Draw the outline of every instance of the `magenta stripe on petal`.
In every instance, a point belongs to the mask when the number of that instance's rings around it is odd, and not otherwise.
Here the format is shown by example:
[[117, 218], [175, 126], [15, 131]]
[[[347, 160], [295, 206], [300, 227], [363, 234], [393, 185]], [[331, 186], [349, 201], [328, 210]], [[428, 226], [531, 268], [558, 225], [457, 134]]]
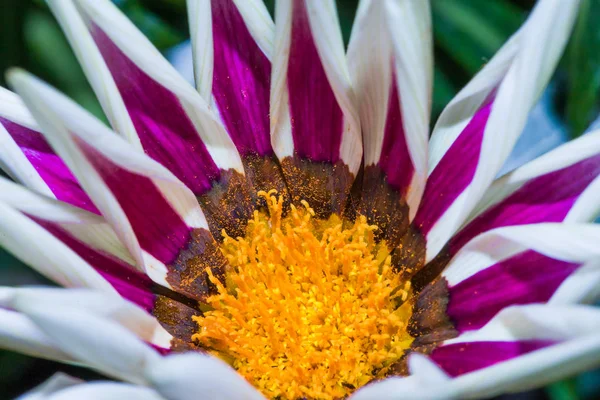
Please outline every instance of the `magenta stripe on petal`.
[[481, 328], [502, 309], [509, 306], [544, 302], [548, 301], [565, 279], [578, 268], [580, 264], [566, 262], [550, 258], [539, 253], [530, 250], [493, 265], [449, 288], [449, 300], [447, 313], [458, 331], [462, 332]]
[[191, 230], [176, 212], [149, 178], [125, 170], [114, 163], [82, 140], [75, 140], [118, 201], [129, 221], [142, 248], [150, 254], [165, 264], [169, 264], [175, 260], [180, 252], [188, 243]]
[[94, 213], [100, 214], [88, 195], [84, 192], [79, 183], [63, 161], [53, 150], [44, 138], [40, 133], [8, 120], [0, 117], [0, 122], [4, 127], [43, 180], [48, 186], [57, 199]]
[[213, 92], [221, 117], [231, 137], [241, 154], [255, 153], [264, 156], [273, 154], [270, 140], [269, 107], [271, 64], [252, 37], [241, 15], [232, 0], [222, 0], [211, 2], [212, 14], [214, 53]]
[[339, 150], [341, 145], [343, 126], [343, 115], [328, 81], [315, 44], [310, 28], [307, 10], [303, 0], [294, 0], [289, 61], [287, 75], [292, 131], [295, 152], [300, 156], [315, 161], [322, 161], [334, 163], [340, 160]]
[[395, 76], [394, 74], [389, 102], [383, 141], [379, 163], [380, 167], [386, 175], [387, 183], [394, 188], [404, 194], [411, 182], [414, 171], [414, 167], [411, 160], [406, 141], [400, 105], [400, 100]]
[[455, 254], [469, 241], [480, 233], [496, 228], [504, 226], [549, 222], [559, 222], [563, 221], [579, 196], [600, 173], [600, 154], [562, 169], [534, 178], [500, 203], [492, 207], [471, 222], [450, 241], [449, 248], [451, 254]]
[[530, 352], [541, 349], [554, 344], [554, 342], [545, 340], [527, 340], [525, 341], [504, 342], [496, 341], [488, 341], [459, 343], [442, 346], [435, 349], [430, 355], [431, 359], [443, 369], [448, 374], [452, 377], [454, 377], [488, 367], [503, 361], [507, 361]]
[[122, 261], [114, 257], [94, 249], [73, 237], [55, 224], [36, 218], [31, 218], [70, 248], [93, 267], [96, 271], [108, 281], [122, 297], [138, 305], [151, 313], [154, 306], [155, 296], [150, 289], [154, 283], [146, 276], [133, 269], [133, 267]]
[[180, 102], [174, 94], [154, 80], [133, 63], [111, 40], [98, 26], [92, 26], [93, 36], [111, 72], [146, 153], [166, 167], [197, 195], [201, 195], [211, 189], [212, 183], [219, 178], [220, 172]]
[[414, 222], [423, 234], [427, 234], [439, 219], [470, 183], [474, 176], [477, 166], [485, 127], [490, 114], [493, 102], [489, 103], [476, 112], [471, 120], [451, 146], [432, 172], [428, 179], [423, 198], [416, 216]]

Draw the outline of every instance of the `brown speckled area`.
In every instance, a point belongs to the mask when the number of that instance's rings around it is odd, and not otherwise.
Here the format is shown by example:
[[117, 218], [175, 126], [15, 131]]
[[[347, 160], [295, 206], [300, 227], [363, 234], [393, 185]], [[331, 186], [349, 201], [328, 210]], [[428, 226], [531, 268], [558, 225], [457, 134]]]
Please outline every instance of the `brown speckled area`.
[[209, 231], [205, 229], [197, 228], [191, 232], [190, 239], [186, 248], [181, 251], [177, 258], [168, 268], [167, 281], [171, 286], [175, 290], [179, 293], [196, 300], [202, 301], [214, 291], [214, 286], [208, 279], [206, 269], [208, 266], [217, 278], [223, 277], [225, 270], [226, 260], [219, 249], [218, 245]]
[[249, 219], [251, 219], [256, 201], [256, 191], [247, 177], [234, 170], [230, 169], [231, 170], [221, 171], [221, 176], [218, 182], [214, 184], [211, 190], [197, 198], [200, 204], [208, 223], [210, 231], [216, 240], [221, 240], [221, 232], [223, 229], [231, 236], [236, 237], [244, 234], [246, 224]]
[[417, 296], [413, 310], [413, 314], [409, 324], [408, 332], [415, 338], [410, 349], [406, 351], [405, 355], [391, 368], [390, 375], [408, 375], [407, 358], [410, 353], [415, 352], [427, 355], [431, 353], [441, 342], [458, 336], [458, 332], [447, 315], [447, 307], [449, 298], [448, 285], [446, 280], [442, 277], [438, 277], [421, 291]]
[[[270, 156], [264, 157], [251, 154], [245, 154], [242, 158], [246, 175], [253, 185], [255, 192], [262, 191], [268, 192], [273, 189], [277, 191], [278, 195], [283, 196], [286, 210], [289, 205], [290, 201], [289, 195], [283, 174], [278, 162], [274, 156]], [[255, 204], [252, 205], [259, 208], [266, 208], [265, 198], [255, 196]]]
[[314, 210], [318, 218], [326, 219], [333, 213], [342, 214], [354, 179], [346, 164], [340, 161], [334, 164], [322, 162], [315, 162], [295, 156], [284, 158], [281, 162], [282, 169], [294, 204], [300, 204], [300, 200], [306, 200]]
[[409, 226], [408, 213], [408, 207], [403, 195], [387, 184], [385, 176], [379, 167], [373, 165], [364, 167], [362, 183], [362, 193], [360, 202], [358, 208], [358, 212], [368, 218], [369, 223], [377, 225], [379, 228], [376, 232], [376, 238], [380, 240], [385, 240], [390, 248], [394, 248], [399, 245]]
[[193, 350], [202, 350], [192, 343], [191, 336], [197, 331], [197, 324], [192, 320], [192, 316], [198, 316], [202, 313], [177, 301], [165, 296], [159, 295], [156, 299], [154, 306], [153, 314], [166, 331], [170, 333], [174, 338], [171, 343], [171, 350], [178, 352]]

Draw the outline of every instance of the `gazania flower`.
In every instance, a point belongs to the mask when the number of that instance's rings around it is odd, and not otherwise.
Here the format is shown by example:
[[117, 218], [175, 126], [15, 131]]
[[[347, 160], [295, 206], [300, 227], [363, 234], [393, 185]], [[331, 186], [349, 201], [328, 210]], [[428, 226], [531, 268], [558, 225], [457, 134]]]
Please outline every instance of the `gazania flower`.
[[189, 86], [109, 0], [50, 0], [50, 4], [82, 64], [114, 131], [46, 84], [23, 71], [13, 70], [8, 79], [16, 93], [0, 91], [0, 158], [3, 169], [26, 187], [0, 180], [0, 243], [35, 269], [69, 289], [4, 287], [0, 291], [0, 345], [29, 354], [87, 366], [123, 382], [82, 383], [59, 375], [32, 394], [37, 399], [298, 399], [473, 398], [526, 389], [600, 364], [600, 312], [581, 303], [594, 301], [600, 293], [600, 228], [590, 223], [600, 208], [600, 132], [587, 134], [498, 179], [494, 179], [522, 130], [528, 114], [553, 72], [576, 17], [578, 1], [540, 0], [526, 22], [443, 111], [428, 141], [432, 64], [429, 6], [425, 0], [362, 0], [348, 50], [345, 55], [333, 1], [299, 0], [277, 2], [274, 25], [261, 0], [188, 1], [195, 65], [196, 89]]

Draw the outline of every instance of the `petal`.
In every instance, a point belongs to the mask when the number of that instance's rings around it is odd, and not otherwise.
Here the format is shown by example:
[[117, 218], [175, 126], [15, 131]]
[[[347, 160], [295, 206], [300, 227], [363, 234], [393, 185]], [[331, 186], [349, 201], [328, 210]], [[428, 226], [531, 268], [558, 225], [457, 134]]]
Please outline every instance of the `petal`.
[[17, 312], [0, 308], [0, 348], [6, 349], [36, 357], [67, 362], [73, 362], [73, 358], [63, 351], [59, 349], [52, 339], [36, 326], [27, 316]]
[[0, 287], [0, 307], [16, 309], [25, 305], [42, 305], [47, 308], [60, 310], [67, 308], [75, 308], [79, 311], [89, 313], [97, 317], [105, 318], [117, 323], [136, 335], [141, 339], [149, 343], [166, 348], [170, 347], [171, 337], [159, 324], [155, 318], [142, 309], [127, 301], [115, 296], [109, 296], [100, 292], [84, 289], [32, 288], [22, 288]]
[[431, 358], [449, 374], [454, 377], [484, 368], [563, 342], [568, 342], [587, 337], [594, 336], [600, 326], [600, 312], [592, 306], [558, 306], [528, 305], [530, 306], [511, 307], [504, 310], [478, 331], [467, 333], [446, 342], [431, 353]]
[[[41, 258], [32, 258], [28, 253], [31, 249], [29, 236], [23, 242], [15, 243], [7, 249], [21, 257], [29, 257], [27, 262], [34, 268], [51, 279], [64, 286], [75, 287], [90, 287], [118, 292], [122, 296], [149, 310], [153, 309], [156, 296], [151, 291], [152, 281], [134, 269], [130, 255], [117, 238], [114, 232], [103, 218], [46, 197], [35, 194], [7, 180], [0, 178], [0, 203], [5, 203], [17, 212], [12, 215], [28, 225], [34, 222], [39, 226], [31, 225], [43, 237], [50, 238], [36, 244], [43, 249]], [[56, 240], [63, 242], [58, 246], [73, 257], [71, 263], [62, 263], [60, 257], [57, 262], [61, 262], [60, 268], [52, 267], [43, 255], [48, 254], [53, 255], [57, 251]], [[87, 283], [70, 277], [84, 275], [86, 271], [90, 271], [89, 275], [98, 279], [100, 286], [91, 286]], [[100, 281], [97, 276], [104, 278], [105, 282]], [[12, 232], [8, 224], [6, 230]], [[12, 240], [22, 240], [16, 237]]]
[[[274, 32], [274, 25], [262, 1], [258, 0], [248, 0], [242, 1], [225, 0], [212, 2], [188, 1], [197, 89], [208, 102], [212, 101], [225, 128], [239, 151], [246, 174], [253, 184], [255, 191], [268, 191], [275, 188], [280, 194], [286, 194], [286, 187], [283, 176], [275, 158], [271, 144], [269, 120], [269, 98], [270, 92], [272, 40]], [[239, 236], [245, 232], [236, 232]]]
[[63, 0], [49, 2], [73, 47], [104, 109], [116, 131], [122, 134], [136, 147], [142, 149], [151, 157], [166, 167], [197, 195], [205, 194], [220, 179], [222, 171], [233, 169], [243, 174], [243, 168], [237, 151], [221, 125], [209, 109], [208, 105], [178, 73], [148, 40], [110, 1]]
[[456, 284], [497, 263], [510, 258], [527, 250], [532, 250], [544, 256], [570, 263], [576, 263], [580, 264], [594, 261], [600, 258], [600, 249], [597, 245], [597, 239], [600, 234], [600, 224], [567, 224], [545, 223], [537, 224], [499, 228], [482, 234], [478, 236], [462, 248], [452, 260], [442, 274], [451, 286]]
[[352, 182], [360, 166], [362, 150], [360, 135], [360, 123], [354, 103], [334, 1], [292, 0], [278, 1], [276, 9], [276, 26], [271, 87], [271, 134], [274, 150], [282, 165], [293, 200], [306, 199], [319, 215], [325, 216], [343, 209]]
[[63, 307], [59, 310], [47, 307], [42, 304], [34, 304], [24, 301], [16, 301], [15, 307], [26, 315], [63, 351], [79, 361], [112, 377], [134, 383], [145, 383], [142, 373], [148, 363], [157, 362], [162, 356], [124, 327], [116, 323], [73, 307]]
[[85, 111], [44, 83], [21, 71], [13, 71], [8, 78], [17, 88], [37, 119], [45, 128], [48, 140], [68, 164], [136, 261], [154, 281], [164, 286], [177, 289], [192, 297], [200, 299], [207, 291], [206, 267], [219, 269], [225, 264], [208, 229], [206, 220], [193, 193], [166, 169], [146, 156], [136, 151], [126, 142]]
[[0, 88], [0, 166], [15, 179], [36, 191], [92, 212], [99, 213], [87, 194], [83, 190], [76, 179], [63, 161], [54, 152], [40, 133], [40, 129], [35, 122], [27, 109], [18, 96], [4, 88]]
[[[159, 362], [152, 363], [146, 370], [146, 377], [161, 395], [170, 400], [188, 400], [191, 393], [209, 399], [234, 400], [242, 399], [253, 400], [265, 399], [261, 394], [224, 362], [214, 357], [195, 353], [169, 356]], [[191, 375], [189, 371], [195, 371]]]
[[538, 3], [525, 24], [467, 86], [456, 97], [443, 112], [435, 127], [431, 140], [429, 169], [430, 173], [421, 205], [414, 222], [427, 239], [427, 260], [431, 260], [468, 216], [497, 174], [521, 132], [529, 111], [549, 79], [567, 40], [575, 18], [579, 1], [563, 2], [555, 0], [543, 0]]
[[566, 144], [515, 170], [494, 183], [478, 208], [484, 210], [465, 227], [453, 237], [448, 246], [449, 253], [453, 255], [469, 241], [478, 234], [498, 227], [546, 222], [581, 222], [592, 221], [600, 210], [600, 202], [598, 198], [600, 185], [600, 131], [596, 131]]
[[19, 397], [15, 400], [44, 400], [55, 393], [67, 388], [78, 385], [83, 382], [81, 380], [60, 372], [53, 375], [43, 383], [34, 389]]
[[43, 275], [64, 286], [75, 287], [88, 287], [110, 292], [114, 292], [112, 286], [96, 271], [84, 261], [71, 249], [38, 224], [18, 211], [0, 202], [0, 245], [21, 260]]
[[[427, 172], [427, 149], [431, 95], [432, 71], [431, 21], [428, 1], [413, 2], [405, 1], [370, 1], [361, 2], [348, 50], [350, 71], [358, 102], [363, 132], [365, 175], [363, 179], [363, 196], [373, 193], [369, 185], [384, 178], [387, 191], [397, 192], [408, 201], [411, 220], [415, 215], [424, 189]], [[372, 202], [368, 199], [366, 203], [372, 206]]]
[[147, 387], [111, 382], [92, 382], [94, 383], [83, 384], [64, 389], [47, 397], [39, 398], [50, 400], [77, 400], [81, 399], [98, 400], [127, 399], [132, 400], [165, 400], [153, 390]]

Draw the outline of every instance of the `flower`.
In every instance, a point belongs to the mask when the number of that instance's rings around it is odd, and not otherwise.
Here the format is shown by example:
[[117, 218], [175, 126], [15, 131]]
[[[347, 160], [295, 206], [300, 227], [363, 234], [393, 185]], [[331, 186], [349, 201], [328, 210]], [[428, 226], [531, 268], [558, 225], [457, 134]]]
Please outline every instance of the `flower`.
[[599, 227], [591, 223], [600, 209], [600, 132], [590, 133], [496, 179], [563, 50], [576, 15], [578, 1], [540, 0], [527, 21], [444, 110], [428, 141], [432, 67], [431, 32], [428, 1], [361, 0], [347, 55], [344, 50], [333, 0], [283, 0], [277, 3], [274, 25], [261, 0], [188, 1], [195, 66], [196, 90], [188, 85], [109, 0], [49, 0], [50, 6], [61, 24], [115, 132], [54, 89], [22, 70], [12, 70], [7, 78], [17, 94], [0, 90], [0, 164], [19, 184], [0, 179], [0, 244], [37, 270], [67, 288], [0, 288], [0, 345], [29, 354], [87, 366], [121, 381], [86, 384], [59, 374], [30, 394], [34, 398], [238, 399], [283, 398], [478, 398], [537, 386], [600, 364], [600, 311], [582, 304], [598, 299], [600, 283]]

